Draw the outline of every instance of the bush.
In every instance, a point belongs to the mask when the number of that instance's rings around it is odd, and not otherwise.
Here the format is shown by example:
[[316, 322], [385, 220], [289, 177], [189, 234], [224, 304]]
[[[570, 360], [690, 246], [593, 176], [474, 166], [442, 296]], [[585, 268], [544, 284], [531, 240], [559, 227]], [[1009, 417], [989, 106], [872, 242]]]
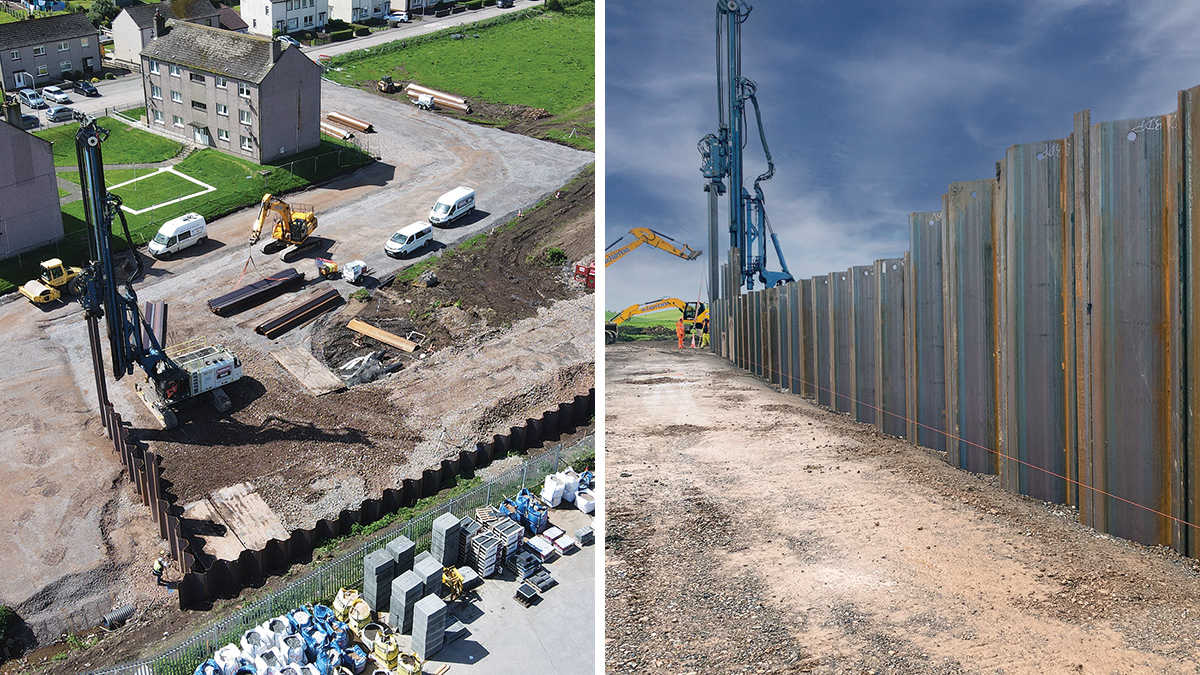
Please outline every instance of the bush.
[[330, 33], [330, 40], [333, 42], [337, 42], [349, 40], [353, 37], [353, 30], [342, 30]]
[[0, 605], [0, 646], [3, 646], [11, 636], [9, 633], [9, 629], [12, 625], [15, 614], [12, 609], [4, 605]]
[[545, 8], [549, 11], [563, 11], [563, 6], [561, 0], [545, 0]]
[[370, 31], [369, 27], [365, 26], [359, 26], [353, 31], [354, 35], [360, 37], [369, 35]]
[[302, 33], [302, 39], [306, 41], [310, 41], [313, 39], [313, 35], [310, 31], [306, 31]]
[[331, 33], [337, 31], [343, 31], [351, 28], [350, 24], [340, 19], [331, 19], [326, 25], [326, 29]]
[[352, 299], [365, 302], [371, 298], [371, 294], [368, 289], [362, 288], [364, 289], [359, 289], [351, 293], [349, 296]]
[[100, 82], [100, 79], [96, 77], [92, 77], [90, 81], [92, 84], [96, 84]]
[[483, 5], [483, 0], [468, 0], [462, 4], [466, 9], [473, 10], [481, 8]]
[[560, 266], [566, 262], [566, 254], [561, 248], [555, 247], [549, 247], [544, 253], [543, 258], [546, 266], [557, 267], [555, 266]]
[[115, 80], [116, 78], [115, 74], [111, 72], [108, 72], [104, 74], [104, 79], [107, 80]]
[[483, 0], [483, 6], [493, 6], [496, 4], [496, 0]]

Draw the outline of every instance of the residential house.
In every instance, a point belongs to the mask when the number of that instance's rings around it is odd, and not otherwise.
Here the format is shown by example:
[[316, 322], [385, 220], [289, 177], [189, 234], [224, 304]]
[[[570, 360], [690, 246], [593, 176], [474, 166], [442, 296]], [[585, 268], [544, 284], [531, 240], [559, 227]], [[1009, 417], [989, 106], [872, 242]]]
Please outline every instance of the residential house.
[[13, 98], [3, 103], [5, 123], [0, 122], [0, 259], [61, 240], [64, 234], [52, 148], [52, 144], [19, 128], [22, 107]]
[[148, 122], [167, 133], [201, 145], [209, 146], [262, 164], [318, 146], [320, 142], [320, 96], [322, 69], [298, 48], [284, 48], [278, 40], [255, 35], [235, 33], [197, 24], [174, 21], [166, 22], [164, 35], [151, 41], [140, 55]]
[[3, 79], [3, 89], [39, 88], [67, 79], [75, 70], [87, 75], [100, 72], [102, 64], [98, 32], [84, 13], [73, 13], [0, 24], [0, 75]]
[[176, 19], [211, 26], [220, 26], [219, 8], [209, 0], [170, 0], [151, 4], [129, 6], [122, 10], [112, 22], [113, 48], [113, 57], [127, 63], [140, 63], [140, 53], [154, 36], [154, 18], [157, 13], [162, 15], [164, 19]]
[[225, 4], [219, 4], [219, 23], [220, 27], [226, 30], [234, 32], [244, 33], [248, 33], [248, 25], [241, 17], [237, 11]]
[[330, 17], [329, 0], [243, 0], [240, 10], [242, 18], [249, 26], [249, 32], [257, 35], [272, 36], [274, 32], [285, 33], [322, 30]]
[[390, 10], [391, 0], [329, 0], [330, 18], [339, 19], [351, 23], [356, 23], [373, 18], [382, 19]]

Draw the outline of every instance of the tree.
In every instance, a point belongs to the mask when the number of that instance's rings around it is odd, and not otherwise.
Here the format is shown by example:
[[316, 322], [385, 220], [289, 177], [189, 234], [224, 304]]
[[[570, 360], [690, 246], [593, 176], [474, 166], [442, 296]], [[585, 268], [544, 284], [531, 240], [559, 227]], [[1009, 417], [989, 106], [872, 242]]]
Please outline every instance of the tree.
[[99, 28], [101, 24], [110, 25], [112, 20], [119, 14], [120, 10], [117, 6], [114, 0], [95, 0], [88, 11], [88, 17], [94, 25]]

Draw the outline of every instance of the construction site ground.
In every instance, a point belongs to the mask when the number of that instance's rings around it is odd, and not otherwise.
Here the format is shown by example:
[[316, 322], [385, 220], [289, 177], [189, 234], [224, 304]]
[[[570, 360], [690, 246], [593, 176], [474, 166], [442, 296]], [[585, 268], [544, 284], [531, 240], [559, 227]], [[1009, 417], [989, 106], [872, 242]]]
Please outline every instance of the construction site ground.
[[[554, 195], [594, 160], [592, 154], [430, 114], [384, 98], [325, 82], [323, 110], [335, 109], [371, 122], [378, 131], [364, 138], [380, 161], [287, 200], [315, 206], [323, 245], [292, 265], [308, 277], [305, 287], [333, 284], [345, 297], [357, 289], [344, 281], [316, 281], [314, 257], [366, 261], [373, 271], [363, 286], [375, 292], [368, 304], [351, 300], [332, 315], [271, 341], [252, 332], [253, 326], [295, 301], [306, 289], [225, 319], [208, 312], [206, 300], [289, 266], [245, 243], [257, 210], [245, 210], [209, 224], [209, 241], [162, 262], [144, 256], [147, 272], [135, 285], [141, 300], [169, 302], [168, 345], [198, 336], [230, 347], [244, 363], [246, 378], [228, 388], [234, 409], [220, 416], [203, 400], [184, 406], [178, 431], [160, 432], [132, 387], [141, 372], [109, 386], [109, 397], [139, 438], [164, 457], [165, 476], [180, 505], [212, 498], [212, 492], [245, 482], [284, 529], [306, 526], [393, 486], [475, 441], [491, 439], [594, 385], [594, 297], [570, 279], [569, 262], [594, 256], [594, 194], [589, 172], [556, 200]], [[43, 644], [68, 626], [84, 628], [117, 606], [170, 607], [177, 601], [147, 573], [163, 544], [102, 434], [82, 312], [75, 300], [41, 309], [14, 295], [0, 307], [0, 330], [6, 338], [0, 418], [8, 431], [0, 446], [7, 469], [0, 482], [0, 604], [10, 605]], [[386, 322], [389, 303], [413, 319], [432, 339], [395, 373], [373, 383], [315, 398], [269, 356], [274, 351], [291, 346], [324, 354], [314, 344], [336, 343], [350, 317]], [[551, 202], [472, 251], [517, 257], [444, 274], [440, 292], [452, 294], [451, 311], [433, 305], [434, 295], [376, 288], [395, 271], [429, 255], [440, 255], [462, 240], [495, 230], [543, 199]], [[382, 244], [399, 227], [425, 218], [437, 195], [464, 183], [477, 190], [477, 212], [446, 228], [435, 228], [435, 246], [404, 262], [385, 257]], [[551, 245], [564, 249], [567, 264], [548, 271], [536, 257]], [[492, 285], [505, 289], [504, 302], [486, 302]]]
[[914, 446], [779, 389], [713, 355], [661, 342], [622, 343], [605, 349], [605, 444], [606, 470], [605, 657], [608, 672], [674, 673], [945, 673], [1200, 673], [1200, 561], [1103, 535], [1078, 523], [1073, 509], [1002, 491], [995, 479], [951, 468], [937, 452]]

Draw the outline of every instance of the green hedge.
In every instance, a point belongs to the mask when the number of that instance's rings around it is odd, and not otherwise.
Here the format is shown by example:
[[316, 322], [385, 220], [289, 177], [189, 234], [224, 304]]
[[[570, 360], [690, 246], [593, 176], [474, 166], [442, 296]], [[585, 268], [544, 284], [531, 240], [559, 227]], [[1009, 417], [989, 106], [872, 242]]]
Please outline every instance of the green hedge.
[[369, 35], [370, 31], [369, 27], [365, 26], [359, 26], [353, 31], [354, 35], [360, 37]]
[[326, 30], [331, 33], [335, 31], [343, 31], [351, 28], [351, 25], [343, 20], [339, 19], [330, 19], [326, 25]]
[[340, 31], [337, 31], [330, 33], [330, 40], [333, 42], [338, 42], [350, 40], [354, 35], [354, 31], [350, 30], [344, 30]]
[[474, 10], [479, 9], [483, 6], [483, 0], [468, 0], [462, 4], [466, 9], [470, 10]]

